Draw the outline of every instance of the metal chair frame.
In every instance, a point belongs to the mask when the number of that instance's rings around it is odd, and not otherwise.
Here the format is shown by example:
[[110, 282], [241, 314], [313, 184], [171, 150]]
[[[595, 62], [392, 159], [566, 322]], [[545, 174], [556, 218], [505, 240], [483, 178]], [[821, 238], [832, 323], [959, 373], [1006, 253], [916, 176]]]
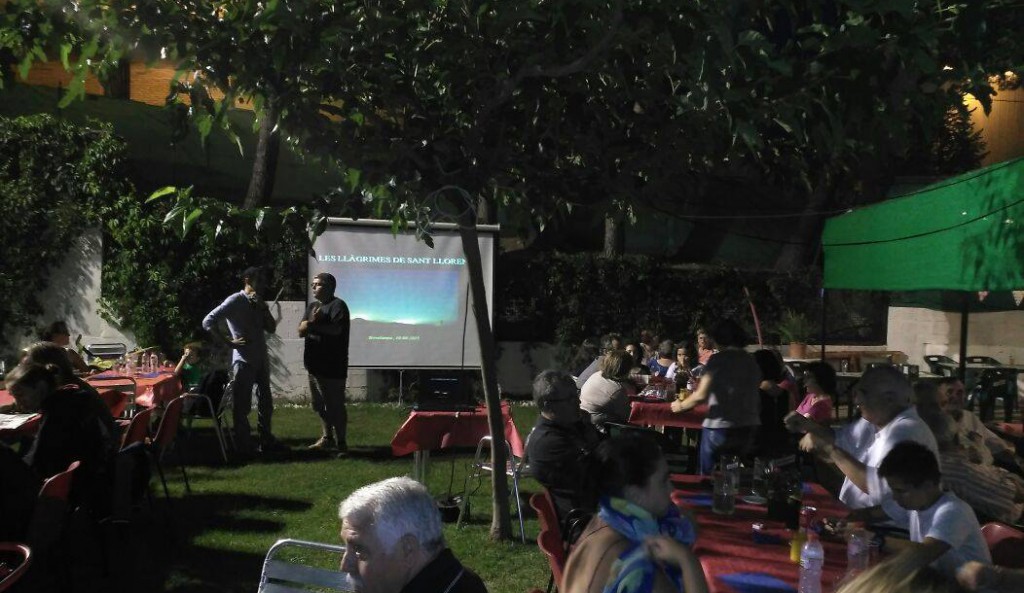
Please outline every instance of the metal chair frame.
[[340, 566], [345, 550], [344, 546], [293, 539], [281, 539], [274, 543], [268, 551], [263, 564], [258, 593], [308, 593], [312, 590], [345, 592], [355, 590], [347, 573], [341, 571], [311, 566], [298, 562], [279, 559], [278, 556], [287, 551], [310, 550], [333, 553], [339, 556], [336, 566]]
[[[520, 459], [513, 456], [511, 444], [503, 439], [506, 449], [506, 476], [511, 477], [519, 522], [520, 527], [521, 541], [526, 543], [524, 518], [519, 486], [520, 479], [529, 474], [528, 456], [526, 452], [531, 432], [524, 445], [524, 454]], [[493, 445], [493, 438], [489, 435], [484, 437], [479, 441], [473, 461], [473, 471], [468, 472], [464, 484], [464, 493], [457, 523], [457, 527], [461, 526], [464, 517], [468, 519], [468, 496], [466, 492], [466, 486], [471, 477], [482, 478], [484, 472], [489, 473], [494, 471], [490, 461], [490, 451]]]
[[[221, 425], [222, 421], [220, 415], [214, 408], [210, 397], [204, 394], [197, 392], [188, 392], [181, 396], [189, 399], [193, 399], [199, 402], [205, 402], [211, 418], [218, 443], [224, 462], [228, 463], [229, 459], [226, 450], [226, 442]], [[190, 431], [192, 423], [197, 417], [193, 412], [185, 413], [186, 421], [186, 426]]]

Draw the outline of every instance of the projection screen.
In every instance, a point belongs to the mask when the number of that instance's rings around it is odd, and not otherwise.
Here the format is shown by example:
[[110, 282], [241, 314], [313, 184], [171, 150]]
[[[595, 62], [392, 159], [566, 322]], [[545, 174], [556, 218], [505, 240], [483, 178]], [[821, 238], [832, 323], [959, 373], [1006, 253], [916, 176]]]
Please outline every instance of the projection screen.
[[[479, 368], [481, 364], [480, 348], [469, 289], [469, 274], [460, 236], [455, 225], [439, 224], [432, 226], [433, 249], [417, 239], [412, 228], [392, 235], [390, 221], [332, 219], [326, 230], [315, 242], [309, 261], [309, 279], [321, 272], [332, 273], [339, 283], [335, 294], [347, 303], [351, 316], [349, 366], [355, 368]], [[478, 226], [478, 233], [488, 310], [493, 324], [493, 267], [498, 226]], [[314, 299], [310, 290], [306, 302]]]

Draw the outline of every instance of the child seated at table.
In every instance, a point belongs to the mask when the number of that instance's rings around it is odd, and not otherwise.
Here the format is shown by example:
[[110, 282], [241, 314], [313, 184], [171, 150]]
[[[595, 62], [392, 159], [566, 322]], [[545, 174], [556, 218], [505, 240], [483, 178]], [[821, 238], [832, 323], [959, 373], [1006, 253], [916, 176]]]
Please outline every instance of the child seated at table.
[[179, 378], [185, 391], [193, 391], [198, 388], [202, 377], [202, 371], [199, 365], [199, 354], [201, 346], [201, 342], [191, 342], [184, 345], [183, 349], [183, 353], [174, 370], [174, 374]]
[[878, 469], [879, 476], [888, 482], [895, 504], [886, 504], [884, 512], [880, 506], [852, 513], [872, 521], [891, 517], [896, 523], [909, 529], [911, 541], [916, 544], [902, 553], [900, 558], [909, 565], [919, 567], [930, 565], [951, 580], [955, 578], [958, 568], [970, 560], [991, 564], [991, 557], [973, 510], [953, 493], [941, 489], [941, 476], [937, 459], [928, 448], [916, 442], [904, 441], [895, 445], [884, 459]]

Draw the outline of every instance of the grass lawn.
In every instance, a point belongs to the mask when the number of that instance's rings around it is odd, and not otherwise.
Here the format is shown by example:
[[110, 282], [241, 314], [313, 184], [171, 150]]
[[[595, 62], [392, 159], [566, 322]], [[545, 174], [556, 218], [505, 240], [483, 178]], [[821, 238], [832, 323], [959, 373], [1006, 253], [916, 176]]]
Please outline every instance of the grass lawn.
[[[390, 454], [390, 439], [407, 415], [407, 409], [387, 404], [355, 404], [349, 406], [349, 458], [341, 460], [303, 450], [319, 435], [319, 422], [309, 408], [278, 406], [274, 418], [274, 433], [294, 450], [277, 458], [258, 459], [245, 465], [220, 464], [209, 422], [197, 422], [187, 453], [192, 492], [186, 495], [180, 474], [173, 466], [168, 471], [173, 503], [167, 506], [154, 471], [154, 511], [138, 511], [123, 550], [116, 552], [125, 569], [102, 581], [103, 589], [148, 592], [255, 592], [266, 551], [279, 537], [338, 543], [337, 504], [356, 488], [376, 480], [411, 473], [411, 456], [395, 459]], [[490, 493], [488, 480], [478, 487], [470, 480], [471, 521], [458, 530], [453, 524], [445, 524], [445, 537], [457, 556], [483, 578], [492, 593], [523, 593], [533, 587], [545, 588], [548, 577], [547, 562], [536, 546], [537, 522], [528, 506], [527, 543], [489, 541]], [[472, 451], [434, 452], [428, 486], [436, 496], [462, 490]], [[533, 404], [514, 404], [513, 415], [524, 439], [537, 416]], [[524, 500], [539, 487], [529, 479], [523, 483]], [[518, 523], [513, 515], [514, 532], [518, 538]], [[82, 542], [89, 546], [89, 537], [80, 537]]]

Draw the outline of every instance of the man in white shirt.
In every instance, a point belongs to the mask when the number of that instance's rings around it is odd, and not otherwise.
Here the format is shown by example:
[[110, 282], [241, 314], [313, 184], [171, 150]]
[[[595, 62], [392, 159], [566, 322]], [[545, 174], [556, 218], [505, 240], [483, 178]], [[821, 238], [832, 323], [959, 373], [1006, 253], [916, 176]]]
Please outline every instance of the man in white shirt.
[[1020, 461], [1015, 455], [1012, 446], [986, 427], [974, 413], [964, 409], [966, 391], [963, 383], [956, 377], [945, 377], [939, 381], [937, 398], [939, 406], [954, 420], [959, 444], [967, 450], [968, 458], [973, 462], [988, 465], [997, 465], [1020, 476], [1024, 476]]
[[877, 470], [890, 486], [893, 498], [898, 505], [898, 512], [886, 512], [899, 524], [909, 529], [910, 538], [916, 545], [901, 553], [902, 560], [912, 565], [922, 567], [928, 564], [952, 580], [961, 566], [972, 561], [991, 564], [991, 554], [981, 533], [979, 523], [970, 507], [951, 492], [943, 492], [940, 485], [941, 476], [936, 455], [926, 447], [916, 442], [903, 442], [894, 446]]
[[930, 430], [910, 404], [913, 391], [906, 378], [894, 367], [874, 367], [865, 371], [855, 389], [855, 402], [859, 407], [863, 419], [839, 430], [835, 435], [828, 428], [792, 412], [785, 420], [790, 431], [806, 433], [800, 444], [802, 450], [817, 453], [836, 464], [845, 477], [839, 498], [848, 508], [857, 509], [881, 505], [888, 511], [895, 508], [888, 486], [879, 478], [877, 469], [894, 445], [904, 441], [913, 441], [921, 444], [937, 455], [937, 445]]

